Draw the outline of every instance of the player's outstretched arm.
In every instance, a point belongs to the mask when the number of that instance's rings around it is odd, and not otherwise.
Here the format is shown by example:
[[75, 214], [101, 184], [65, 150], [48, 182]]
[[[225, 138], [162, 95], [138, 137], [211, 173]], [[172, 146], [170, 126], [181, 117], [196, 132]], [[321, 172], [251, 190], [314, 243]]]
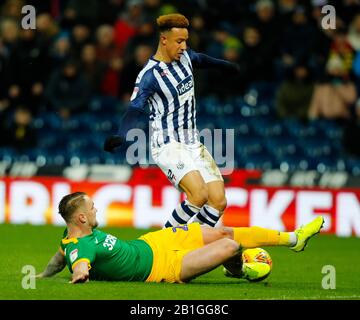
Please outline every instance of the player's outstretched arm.
[[83, 261], [78, 263], [73, 267], [73, 273], [71, 283], [73, 284], [77, 283], [81, 283], [88, 282], [89, 280], [89, 271], [88, 263]]
[[44, 271], [36, 276], [36, 277], [40, 278], [51, 277], [56, 274], [63, 270], [66, 265], [66, 263], [65, 259], [63, 255], [60, 251], [57, 251], [53, 257], [50, 260]]
[[215, 58], [212, 57], [202, 53], [198, 53], [190, 49], [187, 50], [187, 51], [193, 64], [194, 68], [217, 68], [222, 70], [230, 74], [238, 74], [241, 72], [241, 68], [239, 64], [237, 63]]

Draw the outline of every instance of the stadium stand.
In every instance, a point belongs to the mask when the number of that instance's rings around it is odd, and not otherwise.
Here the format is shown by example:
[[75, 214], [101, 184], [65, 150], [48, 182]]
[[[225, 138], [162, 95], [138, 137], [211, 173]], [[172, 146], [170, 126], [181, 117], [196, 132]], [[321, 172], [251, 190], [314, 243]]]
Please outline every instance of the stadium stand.
[[[223, 90], [229, 84], [229, 80], [213, 82], [215, 71], [198, 71], [195, 75], [199, 92], [197, 99], [197, 118], [199, 130], [206, 128], [235, 128], [235, 162], [238, 167], [253, 169], [310, 170], [327, 171], [345, 170], [354, 175], [360, 175], [360, 155], [349, 152], [344, 135], [348, 123], [358, 117], [360, 82], [355, 63], [360, 55], [360, 32], [359, 17], [349, 3], [337, 4], [340, 33], [333, 30], [321, 30], [319, 23], [321, 16], [317, 15], [320, 6], [318, 1], [290, 1], [287, 6], [281, 1], [227, 1], [234, 9], [221, 16], [221, 4], [214, 2], [209, 7], [201, 7], [201, 1], [192, 0], [192, 7], [175, 1], [98, 1], [98, 10], [85, 10], [86, 14], [80, 13], [81, 1], [8, 1], [1, 6], [0, 31], [0, 82], [0, 118], [2, 128], [8, 128], [16, 108], [20, 105], [30, 110], [33, 115], [31, 126], [36, 134], [36, 147], [20, 148], [9, 144], [4, 135], [1, 140], [0, 151], [0, 161], [11, 164], [17, 161], [32, 161], [41, 166], [91, 164], [126, 164], [125, 156], [119, 152], [115, 155], [107, 154], [102, 149], [104, 138], [115, 131], [130, 95], [124, 88], [133, 87], [121, 83], [124, 64], [134, 72], [140, 68], [132, 58], [134, 48], [144, 44], [153, 45], [156, 35], [155, 31], [147, 28], [155, 16], [167, 10], [180, 11], [197, 23], [192, 29], [189, 44], [194, 50], [216, 54], [221, 58], [231, 58], [242, 65], [251, 50], [267, 55], [266, 62], [271, 61], [272, 80], [261, 76], [262, 66], [251, 65], [251, 72], [259, 72], [258, 78], [245, 74], [235, 81], [230, 81], [231, 86]], [[350, 105], [347, 118], [337, 117], [301, 118], [280, 116], [277, 110], [276, 94], [279, 87], [298, 63], [305, 64], [312, 70], [311, 84], [315, 87], [321, 83], [352, 83], [357, 89], [357, 102]], [[93, 44], [97, 51], [97, 61], [105, 64], [101, 68], [85, 70], [90, 77], [93, 71], [100, 78], [86, 103], [86, 108], [63, 113], [51, 106], [45, 94], [49, 79], [70, 59], [80, 61], [80, 49], [87, 44]], [[25, 3], [34, 4], [38, 10], [37, 17], [42, 23], [39, 29], [26, 32], [19, 28], [20, 9]], [[47, 58], [44, 65], [37, 63], [39, 77], [26, 77], [15, 67], [29, 62], [38, 51]], [[260, 38], [251, 49], [251, 39], [243, 39], [243, 32], [249, 25], [259, 31]], [[340, 75], [334, 75], [328, 65], [335, 54], [339, 64], [348, 68]], [[105, 25], [109, 27], [109, 41], [100, 45], [96, 39], [97, 31]], [[81, 43], [81, 33], [74, 38], [73, 31], [80, 25], [86, 27], [90, 34]], [[307, 37], [309, 42], [320, 44], [305, 52], [297, 40]], [[296, 30], [290, 42], [286, 43], [291, 33], [283, 31], [285, 25]], [[84, 66], [79, 65], [80, 75], [85, 75]], [[234, 56], [229, 54], [229, 49], [237, 51]], [[144, 122], [140, 125], [146, 130], [148, 124]], [[139, 49], [137, 55], [148, 54]], [[270, 29], [280, 33], [271, 35]], [[346, 48], [344, 57], [340, 48]], [[126, 37], [120, 32], [127, 30]], [[60, 38], [68, 41], [58, 43]], [[65, 75], [66, 81], [73, 80]]]

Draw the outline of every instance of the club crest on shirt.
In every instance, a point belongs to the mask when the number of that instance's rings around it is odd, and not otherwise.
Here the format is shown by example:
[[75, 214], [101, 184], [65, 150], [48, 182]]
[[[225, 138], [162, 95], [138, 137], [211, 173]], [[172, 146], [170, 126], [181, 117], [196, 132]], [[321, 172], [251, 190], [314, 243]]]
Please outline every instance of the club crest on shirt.
[[177, 166], [178, 169], [181, 170], [184, 168], [185, 164], [181, 161], [179, 161], [176, 166]]
[[75, 249], [71, 251], [70, 254], [70, 261], [73, 262], [75, 261], [78, 256], [78, 249]]

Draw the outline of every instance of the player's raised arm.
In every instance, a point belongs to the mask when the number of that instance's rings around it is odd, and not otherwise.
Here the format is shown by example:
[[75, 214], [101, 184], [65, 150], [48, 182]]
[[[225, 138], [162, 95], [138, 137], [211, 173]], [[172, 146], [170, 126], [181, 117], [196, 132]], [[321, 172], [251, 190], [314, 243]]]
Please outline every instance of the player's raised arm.
[[88, 282], [89, 280], [89, 266], [88, 262], [84, 261], [81, 261], [73, 265], [73, 273], [71, 283], [73, 284], [77, 283], [81, 283]]
[[240, 66], [239, 64], [220, 59], [217, 59], [202, 53], [198, 53], [189, 48], [188, 48], [186, 52], [187, 52], [191, 60], [192, 64], [194, 68], [218, 68], [228, 72], [228, 73], [232, 73], [235, 74], [240, 73]]
[[50, 260], [44, 271], [36, 276], [36, 277], [40, 278], [51, 277], [56, 274], [62, 271], [66, 265], [65, 257], [64, 257], [63, 253], [59, 249], [55, 254]]

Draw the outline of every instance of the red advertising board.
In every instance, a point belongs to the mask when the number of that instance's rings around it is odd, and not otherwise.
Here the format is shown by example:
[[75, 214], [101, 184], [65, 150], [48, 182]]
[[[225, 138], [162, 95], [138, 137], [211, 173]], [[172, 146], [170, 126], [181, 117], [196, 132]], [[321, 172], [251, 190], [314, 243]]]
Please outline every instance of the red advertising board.
[[[141, 228], [146, 228], [152, 226], [162, 226], [173, 209], [184, 197], [168, 181], [158, 168], [136, 169], [127, 183], [105, 183], [86, 181], [76, 182], [60, 178], [52, 178], [46, 177], [26, 179], [4, 178], [0, 180], [0, 223], [63, 224], [62, 219], [58, 213], [57, 207], [60, 200], [65, 194], [77, 191], [84, 191], [93, 198], [98, 211], [98, 220], [100, 225], [115, 226], [135, 226]], [[324, 215], [326, 221], [323, 231], [343, 236], [349, 236], [354, 235], [360, 237], [360, 189], [345, 189], [337, 190], [314, 188], [305, 189], [295, 188], [270, 188], [246, 185], [245, 181], [250, 177], [256, 178], [260, 173], [238, 170], [226, 179], [226, 194], [228, 205], [221, 222], [228, 226], [245, 226], [256, 225], [279, 230], [291, 230], [307, 222], [318, 214]]]

